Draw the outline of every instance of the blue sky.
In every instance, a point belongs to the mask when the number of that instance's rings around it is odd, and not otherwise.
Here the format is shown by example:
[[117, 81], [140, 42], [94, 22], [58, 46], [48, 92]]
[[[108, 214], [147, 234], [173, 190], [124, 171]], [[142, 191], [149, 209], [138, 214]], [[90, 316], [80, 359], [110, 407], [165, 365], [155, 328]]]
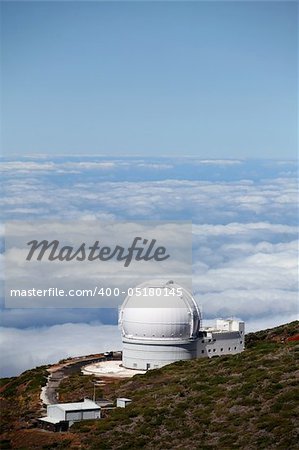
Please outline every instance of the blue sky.
[[1, 148], [4, 154], [48, 153], [53, 155], [70, 154], [170, 156], [183, 154], [205, 158], [296, 158], [297, 96], [297, 2], [12, 2], [1, 2], [2, 130]]

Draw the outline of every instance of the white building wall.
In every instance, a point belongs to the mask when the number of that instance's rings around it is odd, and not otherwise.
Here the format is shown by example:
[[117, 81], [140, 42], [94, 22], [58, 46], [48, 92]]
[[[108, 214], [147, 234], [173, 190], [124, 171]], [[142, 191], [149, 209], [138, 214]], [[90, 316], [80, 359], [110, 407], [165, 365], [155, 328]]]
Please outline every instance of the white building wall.
[[127, 339], [123, 339], [123, 363], [124, 367], [139, 370], [145, 370], [159, 368], [179, 360], [189, 360], [197, 357], [197, 341], [193, 340], [185, 342], [159, 342], [153, 343], [131, 340]]
[[146, 370], [159, 368], [176, 361], [187, 360], [195, 358], [237, 354], [243, 351], [245, 347], [245, 324], [236, 320], [228, 319], [227, 320], [217, 319], [215, 327], [207, 328], [200, 330], [200, 338], [181, 341], [177, 340], [172, 341], [166, 340], [147, 341], [134, 338], [123, 337], [123, 366], [127, 368], [139, 370]]
[[47, 416], [48, 416], [58, 421], [66, 420], [70, 422], [70, 425], [79, 420], [95, 419], [100, 418], [100, 406], [99, 409], [85, 410], [83, 407], [86, 403], [90, 402], [94, 406], [95, 404], [87, 399], [85, 399], [84, 403], [82, 402], [82, 408], [83, 409], [69, 410], [64, 410], [63, 406], [59, 406], [59, 404], [55, 405], [47, 405]]
[[82, 420], [83, 415], [83, 411], [81, 410], [77, 411], [67, 411], [66, 414], [66, 420], [71, 421], [75, 421]]
[[96, 411], [98, 410], [94, 410], [92, 411], [83, 411], [83, 420], [93, 419], [97, 419], [100, 418], [100, 410]]
[[[245, 345], [245, 324], [242, 320], [240, 323], [239, 321], [239, 331], [242, 336], [243, 336], [244, 343]], [[244, 347], [245, 349], [245, 346]]]
[[217, 319], [215, 329], [221, 331], [229, 331], [227, 332], [236, 331], [243, 332], [244, 334], [245, 328], [245, 323], [242, 321], [240, 321], [232, 319]]
[[95, 419], [100, 418], [100, 410], [90, 410], [92, 411], [86, 410], [81, 410], [77, 411], [70, 411], [66, 412], [66, 420], [73, 422], [82, 420]]
[[48, 405], [47, 408], [47, 416], [48, 416], [58, 421], [65, 420], [65, 411], [62, 410], [62, 409], [55, 405]]
[[131, 403], [131, 400], [122, 398], [117, 398], [117, 407], [125, 408], [125, 407]]
[[197, 357], [209, 357], [240, 353], [244, 350], [244, 335], [238, 331], [232, 332], [213, 332], [207, 333], [206, 337], [199, 338], [198, 342], [197, 351]]

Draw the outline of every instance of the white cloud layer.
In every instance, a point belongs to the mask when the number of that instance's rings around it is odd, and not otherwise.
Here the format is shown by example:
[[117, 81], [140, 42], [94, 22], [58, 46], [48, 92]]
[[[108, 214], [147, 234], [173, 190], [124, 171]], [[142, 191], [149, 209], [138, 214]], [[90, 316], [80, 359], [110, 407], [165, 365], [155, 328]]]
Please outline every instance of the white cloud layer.
[[[167, 222], [182, 220], [193, 220], [193, 288], [206, 320], [218, 317], [234, 316], [245, 320], [249, 331], [272, 327], [298, 318], [298, 201], [296, 164], [289, 161], [268, 161], [257, 163], [234, 160], [167, 159], [155, 160], [138, 158], [134, 159], [72, 159], [55, 161], [46, 158], [21, 161], [4, 161], [2, 168], [6, 189], [0, 199], [0, 203], [5, 220], [60, 221], [104, 221], [163, 220]], [[10, 309], [2, 312], [4, 370], [6, 374], [18, 373], [26, 368], [67, 356], [109, 349], [119, 336], [116, 327], [107, 328], [103, 325], [90, 323], [95, 321], [110, 320], [108, 316], [91, 309], [79, 310], [34, 310]], [[97, 275], [94, 266], [84, 278], [89, 282]], [[115, 320], [115, 315], [111, 314], [111, 322]]]
[[278, 178], [261, 180], [258, 184], [248, 180], [230, 181], [170, 180], [158, 181], [103, 181], [100, 174], [90, 182], [86, 174], [75, 178], [71, 185], [63, 186], [58, 175], [53, 179], [40, 174], [36, 179], [32, 171], [32, 177], [12, 177], [7, 179], [5, 195], [1, 197], [0, 202], [5, 218], [12, 219], [53, 219], [72, 220], [87, 217], [96, 219], [105, 216], [123, 220], [135, 218], [141, 220], [176, 220], [180, 218], [191, 219], [196, 223], [219, 223], [264, 221], [279, 224], [295, 224], [297, 216], [297, 180], [293, 178]]
[[60, 325], [56, 325], [48, 327], [20, 329], [12, 328], [0, 328], [1, 356], [1, 376], [4, 377], [18, 374], [25, 370], [41, 365], [50, 363], [54, 363], [61, 359], [71, 356], [77, 356], [102, 352], [110, 350], [121, 350], [121, 345], [120, 332], [117, 326], [96, 324], [77, 324], [68, 323]]

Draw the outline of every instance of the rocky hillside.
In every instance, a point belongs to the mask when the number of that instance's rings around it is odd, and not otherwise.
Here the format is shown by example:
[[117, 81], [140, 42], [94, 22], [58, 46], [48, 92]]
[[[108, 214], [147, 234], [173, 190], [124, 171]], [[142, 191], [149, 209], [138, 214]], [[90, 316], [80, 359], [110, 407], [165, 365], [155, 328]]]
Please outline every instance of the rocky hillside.
[[[118, 395], [133, 398], [132, 404], [127, 409], [115, 409], [107, 412], [102, 420], [81, 422], [73, 426], [68, 433], [43, 432], [32, 427], [36, 416], [40, 415], [38, 400], [39, 386], [44, 383], [45, 368], [39, 368], [12, 379], [3, 380], [2, 393], [2, 416], [4, 427], [1, 448], [43, 449], [60, 448], [97, 450], [102, 449], [201, 449], [247, 449], [298, 449], [299, 359], [299, 342], [296, 337], [299, 325], [298, 321], [277, 328], [247, 335], [247, 350], [239, 355], [179, 362], [157, 370], [153, 370], [144, 375], [137, 375], [132, 379], [108, 383], [96, 393], [114, 401]], [[86, 394], [90, 396], [92, 379], [77, 373], [64, 380], [60, 386], [60, 400], [81, 400]]]

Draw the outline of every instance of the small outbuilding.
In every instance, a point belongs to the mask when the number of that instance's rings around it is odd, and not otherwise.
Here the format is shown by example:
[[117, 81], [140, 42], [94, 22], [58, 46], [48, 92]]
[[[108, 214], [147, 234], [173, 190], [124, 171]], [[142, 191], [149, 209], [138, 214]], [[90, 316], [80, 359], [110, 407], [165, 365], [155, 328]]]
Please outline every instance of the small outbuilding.
[[132, 400], [128, 398], [117, 398], [117, 407], [125, 408], [127, 406], [132, 402]]
[[51, 431], [65, 431], [76, 422], [84, 420], [93, 419], [99, 419], [101, 416], [101, 407], [96, 403], [88, 399], [84, 399], [84, 402], [64, 403], [53, 404], [47, 406], [47, 416], [38, 419], [40, 427]]

